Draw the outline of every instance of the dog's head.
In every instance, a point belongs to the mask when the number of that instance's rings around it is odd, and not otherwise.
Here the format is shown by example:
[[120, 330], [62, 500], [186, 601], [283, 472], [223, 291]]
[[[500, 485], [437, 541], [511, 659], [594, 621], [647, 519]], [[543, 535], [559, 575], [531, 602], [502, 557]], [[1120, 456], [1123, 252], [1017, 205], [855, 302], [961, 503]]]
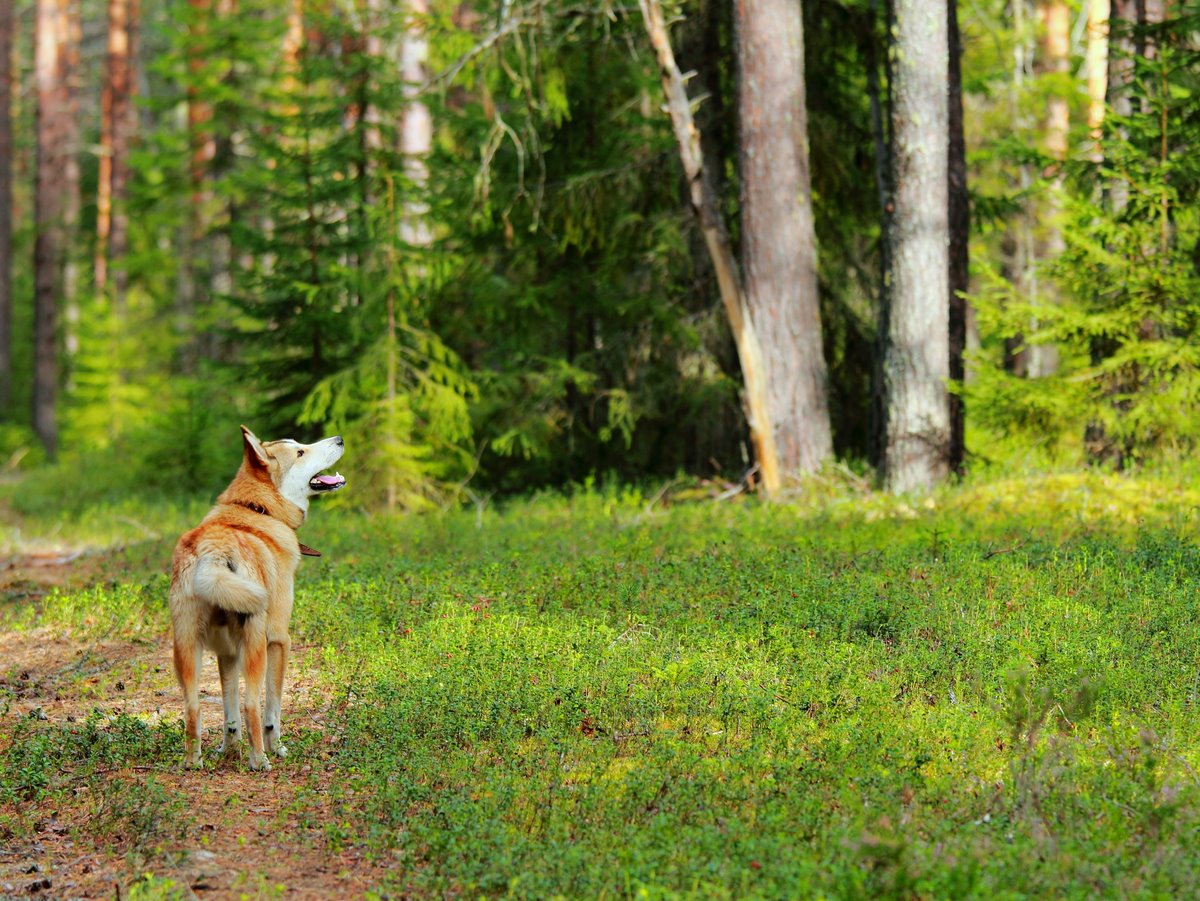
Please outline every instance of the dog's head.
[[337, 462], [344, 453], [344, 442], [340, 436], [330, 437], [309, 445], [302, 444], [290, 439], [284, 439], [262, 442], [246, 427], [242, 425], [245, 467], [255, 476], [265, 481], [269, 480], [284, 499], [307, 511], [309, 498], [318, 494], [337, 490], [345, 486], [347, 480], [337, 472], [331, 475], [322, 472]]

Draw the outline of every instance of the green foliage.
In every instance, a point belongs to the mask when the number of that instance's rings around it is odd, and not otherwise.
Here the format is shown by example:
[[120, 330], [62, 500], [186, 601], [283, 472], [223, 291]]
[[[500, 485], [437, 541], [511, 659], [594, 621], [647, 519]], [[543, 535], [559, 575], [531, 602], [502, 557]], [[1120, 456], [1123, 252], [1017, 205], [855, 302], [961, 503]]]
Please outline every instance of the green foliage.
[[[979, 483], [939, 495], [917, 510], [886, 496], [843, 491], [811, 509], [748, 503], [654, 505], [633, 489], [586, 490], [483, 511], [400, 518], [323, 510], [303, 533], [326, 554], [301, 568], [293, 630], [314, 690], [304, 695], [324, 733], [301, 732], [274, 774], [302, 785], [288, 812], [331, 852], [385, 854], [398, 863], [379, 893], [564, 896], [644, 893], [656, 896], [1077, 896], [1078, 891], [1140, 898], [1186, 893], [1198, 863], [1192, 837], [1200, 819], [1194, 752], [1183, 738], [1196, 730], [1194, 628], [1200, 560], [1190, 538], [1199, 491], [1193, 483], [1097, 475]], [[154, 843], [170, 840], [163, 812], [191, 796], [173, 773], [182, 752], [179, 725], [97, 715], [69, 726], [28, 719], [0, 721], [0, 778], [9, 804], [61, 797], [82, 780], [107, 813], [91, 823]], [[24, 626], [107, 640], [139, 623], [152, 635], [166, 627], [162, 580], [140, 584], [131, 582], [60, 593]], [[147, 791], [99, 790], [130, 764], [150, 767]], [[328, 768], [305, 786], [304, 767]]]
[[1109, 113], [1103, 145], [1104, 163], [1071, 163], [1067, 169], [1069, 191], [1061, 194], [1063, 253], [1040, 267], [1058, 295], [1057, 304], [1027, 293], [988, 264], [979, 267], [983, 286], [974, 299], [983, 334], [1034, 344], [1053, 344], [1060, 352], [1060, 367], [1053, 377], [1029, 380], [1003, 370], [994, 351], [980, 355], [977, 380], [965, 391], [977, 422], [998, 434], [1018, 435], [1026, 442], [1053, 444], [1082, 437], [1089, 458], [1125, 465], [1157, 456], [1177, 457], [1195, 448], [1200, 430], [1193, 408], [1200, 389], [1200, 355], [1196, 354], [1200, 280], [1194, 257], [1200, 234], [1196, 205], [1200, 176], [1190, 150], [1195, 141], [1198, 103], [1188, 19], [1183, 18], [1155, 31], [1160, 50], [1154, 59], [1138, 58], [1132, 94], [1135, 113], [1124, 118]]
[[[421, 894], [795, 896], [1004, 896], [1018, 884], [1027, 895], [1069, 895], [1084, 883], [1092, 893], [1149, 897], [1186, 891], [1198, 863], [1192, 839], [1200, 808], [1186, 736], [1195, 730], [1196, 552], [1189, 538], [1195, 488], [1112, 476], [987, 483], [944, 494], [917, 512], [891, 498], [838, 496], [811, 510], [748, 504], [658, 506], [630, 489], [525, 501], [500, 512], [398, 518], [325, 511], [305, 526], [327, 557], [300, 570], [294, 632], [330, 704], [326, 735], [305, 735], [278, 769], [289, 780], [327, 755], [328, 774], [294, 803], [330, 850], [396, 854], [396, 881], [377, 888]], [[27, 719], [3, 728], [5, 790], [11, 799], [47, 797], [68, 777], [132, 763], [149, 766], [168, 806], [187, 794], [156, 775], [179, 761], [180, 728], [97, 716], [68, 730]], [[37, 625], [107, 636], [122, 630], [137, 583], [67, 593], [43, 606]], [[151, 808], [118, 791], [104, 808], [151, 843], [163, 835]], [[167, 623], [160, 604], [135, 614], [152, 632]]]

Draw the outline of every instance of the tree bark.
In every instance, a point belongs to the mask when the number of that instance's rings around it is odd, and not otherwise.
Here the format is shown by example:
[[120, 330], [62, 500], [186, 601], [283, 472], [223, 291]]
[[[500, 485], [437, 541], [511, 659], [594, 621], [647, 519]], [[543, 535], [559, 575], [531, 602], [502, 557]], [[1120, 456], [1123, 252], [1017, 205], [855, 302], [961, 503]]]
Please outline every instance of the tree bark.
[[411, 247], [428, 247], [433, 241], [428, 219], [428, 206], [422, 196], [428, 180], [427, 158], [432, 148], [432, 119], [428, 108], [419, 98], [419, 89], [426, 79], [426, 62], [428, 54], [428, 40], [423, 19], [428, 13], [428, 0], [408, 0], [408, 17], [400, 52], [400, 65], [404, 88], [405, 105], [401, 120], [400, 141], [409, 196], [405, 201], [401, 229], [402, 240]]
[[893, 153], [892, 283], [889, 340], [885, 361], [885, 380], [888, 402], [887, 440], [884, 470], [885, 484], [894, 492], [929, 490], [948, 472], [950, 425], [946, 382], [949, 376], [948, 131], [948, 18], [945, 0], [895, 0], [895, 25]]
[[136, 33], [140, 0], [109, 0], [107, 69], [101, 104], [101, 132], [97, 202], [97, 236], [94, 263], [94, 282], [97, 293], [104, 293], [108, 288], [110, 260], [119, 264], [112, 276], [114, 308], [118, 316], [123, 312], [127, 281], [123, 260], [127, 250], [128, 219], [125, 209], [129, 176], [129, 144], [136, 131]]
[[[875, 176], [880, 218], [878, 308], [878, 316], [871, 376], [870, 439], [870, 457], [872, 465], [882, 469], [886, 444], [887, 405], [883, 364], [887, 348], [890, 304], [889, 283], [891, 269], [890, 252], [890, 225], [892, 205], [890, 179], [890, 134], [885, 126], [885, 117], [890, 125], [891, 113], [890, 79], [885, 103], [880, 84], [880, 61], [878, 29], [878, 13], [876, 0], [871, 0], [864, 54], [873, 143]], [[890, 41], [890, 6], [883, 17]], [[887, 59], [887, 44], [883, 43], [883, 59]]]
[[1108, 44], [1110, 0], [1088, 0], [1088, 21], [1085, 63], [1087, 86], [1089, 100], [1088, 105], [1087, 123], [1092, 143], [1091, 160], [1098, 163], [1103, 161], [1102, 138], [1106, 107], [1105, 102], [1108, 79]]
[[180, 264], [177, 306], [179, 329], [183, 336], [181, 366], [184, 372], [190, 374], [196, 371], [200, 359], [208, 354], [205, 340], [197, 330], [197, 314], [206, 297], [207, 267], [201, 263], [206, 251], [205, 241], [209, 212], [209, 171], [216, 152], [212, 107], [197, 85], [207, 68], [208, 28], [213, 12], [213, 0], [188, 0], [190, 11], [186, 53], [189, 82], [187, 90], [187, 127], [189, 154], [188, 172], [190, 193], [187, 221], [183, 228], [183, 259]]
[[720, 294], [737, 348], [743, 376], [748, 424], [763, 486], [768, 495], [777, 491], [783, 483], [769, 415], [761, 347], [743, 294], [740, 275], [704, 164], [699, 135], [694, 124], [682, 74], [675, 60], [658, 0], [639, 0], [648, 35], [659, 64], [665, 96], [687, 182], [691, 204], [696, 215], [714, 268]]
[[[1140, 0], [1111, 0], [1108, 52], [1107, 94], [1108, 106], [1118, 120], [1129, 117], [1134, 110], [1129, 88], [1133, 78], [1135, 48], [1130, 28], [1137, 20], [1137, 10]], [[1108, 187], [1110, 205], [1113, 211], [1120, 213], [1128, 203], [1128, 185], [1119, 177], [1111, 180]], [[1127, 140], [1127, 132], [1123, 125], [1118, 124], [1114, 132], [1118, 140]]]
[[14, 82], [12, 76], [13, 11], [11, 2], [0, 2], [0, 411], [0, 415], [7, 415], [11, 409], [12, 385], [11, 331], [12, 327], [12, 129], [11, 100]]
[[76, 102], [72, 85], [77, 54], [73, 45], [71, 0], [38, 0], [35, 21], [35, 76], [37, 99], [36, 128], [36, 158], [34, 278], [34, 370], [32, 408], [33, 428], [51, 458], [57, 453], [56, 393], [59, 370], [57, 347], [57, 313], [60, 296], [63, 292], [67, 229], [77, 202], [70, 199], [78, 190]]
[[[961, 73], [961, 44], [957, 13], [957, 0], [947, 0], [948, 71], [949, 77], [948, 112], [949, 134], [948, 152], [949, 304], [949, 378], [961, 385], [965, 380], [964, 352], [967, 342], [967, 302], [964, 295], [969, 288], [969, 254], [970, 220], [964, 133]], [[948, 464], [953, 472], [961, 475], [965, 459], [965, 409], [961, 394], [951, 394], [949, 398], [950, 412], [950, 434]]]
[[817, 263], [809, 171], [802, 16], [797, 0], [735, 0], [734, 12], [739, 104], [742, 249], [746, 306], [760, 336], [768, 419], [782, 479], [814, 472], [833, 454], [827, 399], [827, 372], [823, 352], [818, 290]]
[[[1039, 77], [1066, 75], [1069, 71], [1070, 25], [1068, 6], [1061, 0], [1045, 0], [1037, 5], [1037, 15], [1041, 30], [1041, 40], [1035, 71]], [[1049, 185], [1043, 201], [1025, 214], [1043, 225], [1039, 231], [1030, 221], [1031, 240], [1035, 241], [1035, 255], [1042, 260], [1051, 260], [1059, 256], [1065, 247], [1059, 226], [1062, 185], [1061, 174], [1050, 171]], [[1069, 111], [1067, 97], [1060, 87], [1046, 92], [1047, 102], [1045, 114], [1041, 123], [1047, 154], [1057, 162], [1065, 161], [1068, 151]], [[1053, 375], [1058, 369], [1058, 348], [1052, 344], [1030, 344], [1024, 350], [1026, 375], [1032, 379]], [[1048, 282], [1036, 276], [1032, 281], [1032, 300], [1038, 304], [1053, 304], [1057, 302], [1056, 292]], [[1031, 327], [1036, 330], [1038, 323], [1032, 322]]]

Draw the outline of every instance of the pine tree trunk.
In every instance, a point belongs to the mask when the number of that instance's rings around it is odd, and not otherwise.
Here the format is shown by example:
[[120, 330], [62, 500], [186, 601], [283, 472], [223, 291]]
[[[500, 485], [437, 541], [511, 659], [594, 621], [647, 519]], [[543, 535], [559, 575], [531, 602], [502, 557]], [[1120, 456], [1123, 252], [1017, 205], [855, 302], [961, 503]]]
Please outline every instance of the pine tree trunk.
[[35, 21], [35, 77], [37, 97], [35, 218], [36, 232], [34, 255], [34, 369], [32, 418], [34, 429], [50, 457], [57, 453], [56, 393], [59, 374], [57, 310], [63, 292], [69, 218], [75, 206], [70, 196], [78, 191], [78, 170], [73, 157], [78, 145], [75, 100], [72, 86], [76, 53], [72, 45], [72, 0], [38, 0]]
[[868, 26], [864, 55], [873, 144], [875, 177], [880, 219], [879, 262], [879, 279], [877, 301], [877, 324], [871, 375], [871, 398], [869, 430], [870, 458], [872, 465], [882, 469], [886, 444], [887, 405], [883, 364], [887, 348], [890, 302], [889, 281], [891, 269], [890, 251], [891, 191], [890, 134], [886, 126], [891, 121], [892, 109], [889, 78], [885, 99], [880, 83], [881, 55], [886, 61], [891, 33], [890, 0], [886, 0], [884, 20], [889, 38], [882, 43], [882, 55], [878, 35], [878, 13], [876, 0], [870, 0]]
[[737, 349], [745, 390], [745, 404], [752, 443], [764, 488], [769, 495], [777, 491], [783, 483], [770, 420], [761, 346], [744, 297], [740, 275], [704, 162], [700, 139], [692, 117], [690, 101], [668, 37], [662, 9], [658, 0], [639, 0], [649, 39], [659, 63], [664, 93], [688, 187], [689, 196], [709, 253], [721, 298]]
[[136, 110], [134, 104], [136, 89], [136, 32], [140, 0], [108, 0], [108, 42], [107, 69], [101, 104], [101, 134], [97, 199], [97, 236], [94, 263], [94, 282], [97, 293], [107, 291], [110, 260], [118, 264], [112, 278], [114, 308], [119, 318], [123, 310], [127, 281], [123, 263], [127, 248], [128, 221], [125, 206], [129, 176], [129, 144], [136, 130]]
[[[962, 52], [957, 13], [957, 0], [947, 0], [949, 96], [948, 118], [949, 128], [948, 160], [949, 294], [949, 379], [962, 384], [965, 379], [964, 353], [967, 343], [968, 305], [964, 295], [969, 288], [969, 254], [970, 220], [964, 133], [961, 73], [961, 56]], [[948, 464], [953, 472], [961, 474], [965, 458], [965, 410], [962, 396], [950, 394], [950, 436]]]
[[814, 472], [833, 454], [827, 399], [827, 369], [824, 361], [818, 290], [816, 249], [809, 172], [802, 16], [797, 0], [735, 0], [734, 13], [738, 71], [742, 237], [742, 251], [746, 302], [761, 343], [768, 417], [782, 479]]
[[12, 390], [12, 184], [13, 155], [11, 101], [14, 83], [12, 72], [13, 10], [11, 2], [0, 2], [0, 416], [8, 416], [11, 410]]
[[885, 380], [888, 403], [884, 476], [890, 491], [929, 490], [948, 473], [950, 427], [946, 381], [949, 377], [948, 78], [948, 19], [945, 0], [896, 0], [894, 76], [892, 266], [889, 340], [885, 362]]
[[208, 179], [210, 166], [216, 150], [212, 107], [195, 83], [203, 76], [207, 63], [207, 33], [214, 6], [211, 0], [188, 0], [191, 16], [188, 33], [187, 64], [190, 80], [187, 91], [187, 118], [190, 194], [187, 220], [184, 229], [177, 302], [178, 326], [184, 337], [181, 365], [185, 373], [194, 373], [201, 358], [208, 355], [206, 342], [198, 330], [206, 326], [197, 320], [207, 294], [208, 267], [204, 263], [207, 248], [205, 240], [210, 203]]

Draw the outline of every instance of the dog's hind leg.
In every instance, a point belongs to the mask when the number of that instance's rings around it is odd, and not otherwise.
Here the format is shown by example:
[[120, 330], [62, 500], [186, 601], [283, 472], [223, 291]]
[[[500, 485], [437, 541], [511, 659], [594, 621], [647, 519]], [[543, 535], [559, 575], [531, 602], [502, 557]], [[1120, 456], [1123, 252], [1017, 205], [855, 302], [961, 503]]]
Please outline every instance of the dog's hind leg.
[[198, 678], [202, 660], [201, 646], [194, 641], [176, 635], [173, 652], [174, 667], [184, 695], [185, 709], [185, 768], [200, 768], [202, 764], [200, 741], [201, 729]]
[[282, 744], [281, 725], [281, 704], [284, 674], [291, 640], [286, 635], [282, 641], [271, 641], [267, 648], [266, 716], [264, 726], [267, 749], [280, 757], [286, 756], [288, 749]]
[[271, 767], [264, 750], [261, 708], [263, 688], [266, 672], [267, 645], [264, 624], [260, 621], [255, 623], [253, 617], [245, 632], [244, 655], [244, 672], [245, 690], [244, 721], [250, 744], [249, 765], [252, 770], [270, 771]]
[[224, 726], [223, 739], [220, 752], [226, 754], [235, 751], [240, 747], [242, 739], [242, 724], [239, 703], [239, 687], [241, 668], [241, 658], [233, 655], [220, 655], [217, 660], [222, 688], [224, 715]]

